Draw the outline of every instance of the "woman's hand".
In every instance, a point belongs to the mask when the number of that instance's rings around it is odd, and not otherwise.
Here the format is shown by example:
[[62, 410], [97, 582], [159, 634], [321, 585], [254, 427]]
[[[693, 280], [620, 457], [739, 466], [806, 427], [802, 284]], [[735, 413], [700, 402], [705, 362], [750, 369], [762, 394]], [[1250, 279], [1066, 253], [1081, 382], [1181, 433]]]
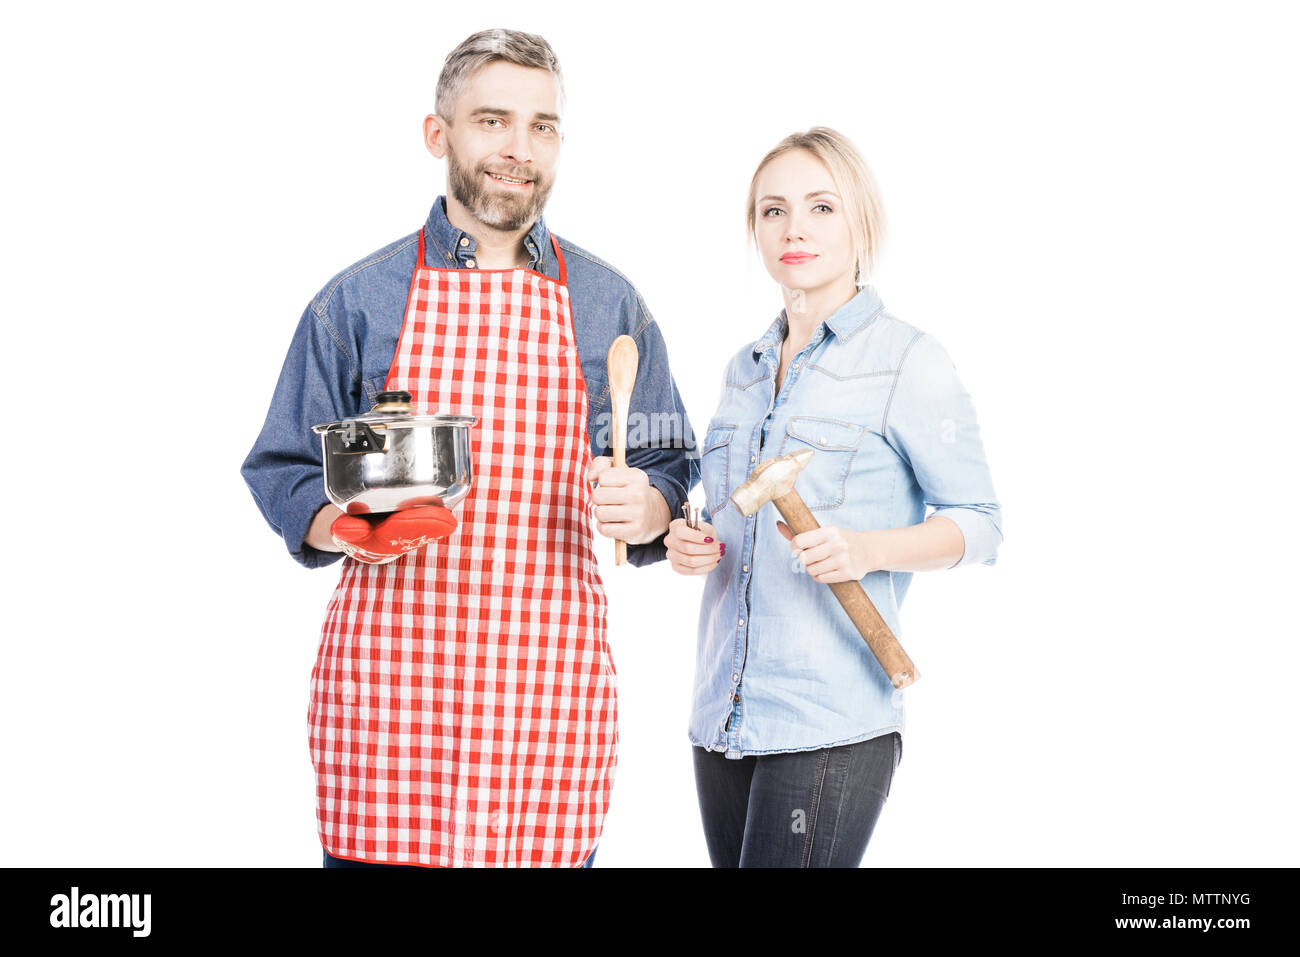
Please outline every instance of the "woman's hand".
[[806, 572], [819, 582], [828, 583], [859, 580], [869, 573], [883, 568], [870, 531], [858, 532], [833, 526], [825, 526], [796, 535], [784, 521], [778, 520], [777, 525], [783, 536], [790, 541], [792, 554], [802, 560]]
[[717, 542], [714, 529], [709, 523], [701, 522], [699, 528], [691, 528], [683, 517], [670, 522], [664, 542], [667, 550], [667, 558], [673, 570], [684, 575], [700, 575], [707, 574], [716, 568], [725, 553], [725, 544]]

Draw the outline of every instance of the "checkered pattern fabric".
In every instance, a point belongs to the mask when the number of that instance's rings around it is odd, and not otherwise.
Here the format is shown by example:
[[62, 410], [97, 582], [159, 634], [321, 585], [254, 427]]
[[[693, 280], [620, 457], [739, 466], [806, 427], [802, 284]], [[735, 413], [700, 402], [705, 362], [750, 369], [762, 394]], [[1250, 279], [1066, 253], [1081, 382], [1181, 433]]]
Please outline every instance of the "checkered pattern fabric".
[[344, 558], [340, 581], [329, 604], [313, 679], [308, 718], [321, 843], [334, 857], [431, 866], [580, 866], [597, 843], [611, 794], [618, 746], [615, 673], [606, 638], [606, 600], [592, 545], [594, 507], [584, 474], [592, 458], [587, 436], [587, 396], [576, 347], [567, 285], [532, 270], [427, 269], [422, 237], [402, 332], [385, 387], [411, 391], [416, 411], [478, 416], [471, 440], [475, 481], [457, 511], [460, 523], [453, 535], [378, 566]]

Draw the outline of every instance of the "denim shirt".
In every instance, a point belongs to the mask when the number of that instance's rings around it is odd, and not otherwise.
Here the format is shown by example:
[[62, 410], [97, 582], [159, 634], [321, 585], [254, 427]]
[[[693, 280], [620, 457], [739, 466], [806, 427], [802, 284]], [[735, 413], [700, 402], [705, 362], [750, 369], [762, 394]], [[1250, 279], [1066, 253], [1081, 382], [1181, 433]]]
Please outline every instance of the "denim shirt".
[[[383, 388], [398, 344], [417, 255], [418, 233], [413, 233], [360, 260], [334, 277], [311, 301], [297, 325], [261, 432], [240, 471], [266, 521], [282, 538], [291, 556], [310, 569], [340, 561], [342, 553], [316, 550], [304, 542], [312, 518], [328, 501], [324, 488], [320, 439], [311, 426], [341, 420], [369, 410]], [[691, 428], [670, 371], [664, 339], [636, 289], [620, 272], [590, 253], [561, 238], [576, 341], [588, 397], [588, 433], [593, 455], [611, 454], [610, 399], [606, 365], [609, 346], [621, 333], [633, 336], [639, 351], [638, 371], [630, 403], [627, 465], [646, 471], [649, 483], [661, 492], [672, 515], [677, 514], [699, 475]], [[444, 197], [437, 198], [424, 225], [427, 265], [433, 268], [476, 268], [476, 238], [448, 222]], [[558, 280], [560, 270], [542, 217], [524, 238], [532, 269]], [[628, 562], [642, 566], [665, 558], [663, 535], [654, 542], [628, 546]]]
[[[706, 581], [700, 614], [697, 665], [689, 732], [692, 743], [733, 757], [843, 745], [904, 729], [903, 693], [896, 690], [828, 586], [809, 576], [776, 526], [780, 514], [770, 502], [747, 520], [728, 498], [761, 461], [808, 448], [815, 452], [794, 486], [819, 522], [856, 531], [907, 527], [925, 520], [927, 505], [956, 523], [965, 538], [964, 554], [955, 565], [994, 564], [1002, 537], [1000, 512], [979, 435], [974, 407], [943, 347], [931, 336], [887, 313], [870, 285], [821, 323], [806, 346], [790, 362], [779, 395], [773, 389], [788, 320], [784, 310], [760, 339], [740, 350], [728, 364], [721, 401], [700, 446], [707, 517], [729, 549]], [[912, 573], [879, 570], [861, 579], [867, 594], [901, 642], [899, 610]]]

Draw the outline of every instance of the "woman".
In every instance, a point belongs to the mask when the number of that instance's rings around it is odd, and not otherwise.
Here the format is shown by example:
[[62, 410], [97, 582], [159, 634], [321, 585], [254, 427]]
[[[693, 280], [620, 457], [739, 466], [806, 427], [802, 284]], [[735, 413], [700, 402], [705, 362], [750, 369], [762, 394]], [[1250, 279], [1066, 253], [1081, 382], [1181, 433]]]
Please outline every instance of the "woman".
[[[858, 866], [901, 760], [904, 703], [826, 584], [859, 579], [886, 622], [901, 639], [897, 612], [914, 572], [974, 563], [993, 564], [1001, 538], [1000, 514], [971, 403], [945, 350], [933, 337], [887, 313], [868, 279], [884, 221], [876, 183], [859, 155], [842, 135], [822, 127], [787, 137], [759, 163], [749, 190], [748, 225], [766, 268], [780, 286], [786, 307], [763, 335], [737, 352], [728, 365], [721, 402], [700, 446], [706, 509], [698, 530], [677, 519], [666, 537], [669, 562], [681, 574], [707, 575], [700, 619], [698, 657], [690, 729], [699, 802], [713, 866]], [[795, 536], [769, 504], [747, 520], [728, 498], [760, 461], [811, 447], [815, 452], [795, 486], [823, 527]]]

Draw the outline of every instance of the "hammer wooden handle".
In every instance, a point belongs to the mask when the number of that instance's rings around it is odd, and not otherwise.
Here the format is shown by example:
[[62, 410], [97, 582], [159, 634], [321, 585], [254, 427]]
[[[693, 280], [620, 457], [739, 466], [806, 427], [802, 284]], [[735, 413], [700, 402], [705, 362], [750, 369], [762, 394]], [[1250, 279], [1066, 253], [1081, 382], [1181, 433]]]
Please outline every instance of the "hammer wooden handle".
[[[853, 622], [895, 688], [904, 688], [916, 681], [919, 675], [913, 663], [858, 581], [833, 582], [829, 586]], [[813, 530], [821, 526], [796, 491], [791, 491], [772, 500], [785, 521], [796, 534]]]

